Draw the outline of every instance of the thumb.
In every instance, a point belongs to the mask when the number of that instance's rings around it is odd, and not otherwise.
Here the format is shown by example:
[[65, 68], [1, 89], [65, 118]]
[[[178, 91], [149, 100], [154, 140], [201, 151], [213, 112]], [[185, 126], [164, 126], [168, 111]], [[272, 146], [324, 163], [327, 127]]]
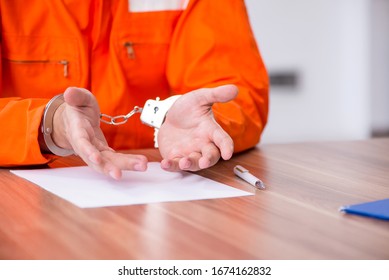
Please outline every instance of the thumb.
[[72, 87], [70, 87], [65, 90], [64, 95], [64, 99], [67, 104], [76, 107], [92, 107], [97, 105], [97, 102], [95, 98], [91, 92], [86, 89], [82, 88]]
[[205, 96], [207, 100], [207, 103], [211, 104], [220, 102], [222, 103], [227, 102], [232, 100], [236, 97], [238, 93], [238, 89], [237, 86], [231, 84], [229, 85], [225, 85], [213, 88], [210, 89], [210, 92]]

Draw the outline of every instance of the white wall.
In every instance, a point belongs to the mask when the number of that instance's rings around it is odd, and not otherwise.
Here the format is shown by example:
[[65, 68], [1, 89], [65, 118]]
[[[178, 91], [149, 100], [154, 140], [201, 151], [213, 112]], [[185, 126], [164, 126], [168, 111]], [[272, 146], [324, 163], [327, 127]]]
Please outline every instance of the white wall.
[[265, 0], [246, 0], [251, 23], [267, 68], [270, 73], [287, 70], [297, 71], [300, 79], [298, 87], [294, 89], [271, 88], [269, 122], [261, 142], [281, 142], [362, 139], [370, 136], [372, 119], [371, 114], [371, 42], [371, 2], [367, 0]]
[[372, 44], [371, 51], [372, 66], [371, 93], [372, 129], [374, 133], [379, 134], [385, 133], [389, 135], [389, 56], [389, 0], [374, 0], [372, 1], [371, 40]]

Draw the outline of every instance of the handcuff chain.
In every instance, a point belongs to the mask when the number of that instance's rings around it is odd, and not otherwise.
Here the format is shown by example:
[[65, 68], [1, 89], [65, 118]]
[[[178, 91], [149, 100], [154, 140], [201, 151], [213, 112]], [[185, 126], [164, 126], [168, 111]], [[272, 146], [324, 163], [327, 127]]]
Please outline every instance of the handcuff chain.
[[142, 112], [142, 108], [138, 106], [135, 106], [133, 110], [131, 111], [126, 115], [122, 115], [112, 116], [105, 114], [100, 113], [100, 121], [107, 124], [116, 125], [120, 125], [126, 123], [130, 117], [137, 113], [141, 113]]

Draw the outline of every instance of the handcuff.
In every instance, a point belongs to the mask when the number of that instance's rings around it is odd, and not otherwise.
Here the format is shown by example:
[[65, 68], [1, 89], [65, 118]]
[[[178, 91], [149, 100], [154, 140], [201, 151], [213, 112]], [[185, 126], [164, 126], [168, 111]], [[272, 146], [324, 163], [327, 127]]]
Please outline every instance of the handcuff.
[[143, 107], [135, 106], [133, 110], [126, 115], [119, 115], [114, 117], [104, 114], [100, 114], [100, 121], [108, 124], [115, 125], [120, 125], [126, 123], [128, 119], [136, 113], [141, 113], [140, 118], [141, 122], [144, 124], [154, 128], [154, 147], [157, 148], [159, 147], [158, 142], [158, 133], [160, 128], [164, 121], [168, 111], [175, 102], [182, 95], [175, 95], [161, 101], [158, 96], [155, 100], [151, 99], [147, 100]]
[[[106, 114], [100, 114], [100, 121], [107, 124], [114, 125], [121, 125], [127, 122], [130, 117], [137, 113], [141, 113], [140, 120], [144, 124], [154, 128], [154, 147], [158, 149], [158, 133], [160, 128], [164, 121], [168, 111], [174, 103], [182, 95], [175, 95], [161, 101], [159, 97], [147, 100], [143, 107], [135, 106], [133, 110], [126, 115], [111, 116]], [[41, 130], [43, 137], [43, 141], [40, 141], [40, 145], [43, 150], [59, 156], [68, 156], [74, 154], [74, 151], [70, 149], [65, 149], [57, 146], [52, 139], [53, 125], [53, 121], [54, 115], [59, 106], [65, 102], [64, 100], [63, 93], [52, 98], [46, 106], [45, 108], [41, 125]]]
[[43, 141], [40, 141], [41, 148], [44, 152], [48, 152], [60, 156], [68, 156], [74, 154], [74, 151], [70, 149], [65, 149], [58, 146], [54, 142], [52, 138], [53, 128], [53, 123], [54, 115], [57, 109], [65, 102], [64, 99], [63, 94], [59, 94], [52, 98], [46, 106], [44, 112], [41, 124], [41, 130], [43, 137]]

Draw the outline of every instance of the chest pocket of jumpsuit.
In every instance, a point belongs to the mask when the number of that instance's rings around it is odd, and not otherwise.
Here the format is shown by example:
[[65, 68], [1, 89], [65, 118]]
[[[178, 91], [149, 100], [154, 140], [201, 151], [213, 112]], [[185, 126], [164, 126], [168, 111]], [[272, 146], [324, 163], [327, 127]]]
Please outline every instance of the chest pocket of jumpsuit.
[[159, 93], [168, 91], [168, 86], [165, 73], [170, 41], [177, 21], [183, 10], [176, 11], [163, 11], [141, 12], [128, 12], [125, 19], [118, 23], [120, 27], [117, 32], [116, 51], [119, 57], [119, 60], [126, 76], [128, 86], [130, 89], [142, 92], [158, 91]]
[[68, 38], [22, 36], [2, 35], [2, 75], [3, 87], [1, 90], [1, 97], [12, 96], [17, 96], [25, 98], [32, 97], [44, 97], [49, 98], [64, 91], [69, 86], [78, 84], [80, 75], [80, 68], [78, 60], [78, 53], [76, 41]]

